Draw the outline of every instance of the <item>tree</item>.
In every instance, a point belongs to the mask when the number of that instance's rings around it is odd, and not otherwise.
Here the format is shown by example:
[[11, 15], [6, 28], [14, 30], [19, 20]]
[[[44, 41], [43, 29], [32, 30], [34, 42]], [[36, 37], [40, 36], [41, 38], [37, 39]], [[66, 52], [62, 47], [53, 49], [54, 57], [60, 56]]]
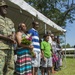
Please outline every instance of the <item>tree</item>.
[[71, 48], [70, 44], [68, 42], [65, 47], [65, 44], [61, 46], [64, 48], [66, 47], [67, 48]]
[[66, 48], [70, 48], [70, 44], [68, 43], [67, 42]]
[[62, 27], [65, 27], [68, 20], [70, 23], [74, 22], [72, 21], [75, 20], [75, 16], [74, 18], [75, 14], [74, 15], [75, 10], [75, 5], [73, 4], [73, 0], [70, 0], [71, 1], [71, 3], [69, 3], [69, 0], [28, 0], [24, 0], [27, 2], [36, 9], [40, 12], [46, 16], [50, 19], [57, 24]]

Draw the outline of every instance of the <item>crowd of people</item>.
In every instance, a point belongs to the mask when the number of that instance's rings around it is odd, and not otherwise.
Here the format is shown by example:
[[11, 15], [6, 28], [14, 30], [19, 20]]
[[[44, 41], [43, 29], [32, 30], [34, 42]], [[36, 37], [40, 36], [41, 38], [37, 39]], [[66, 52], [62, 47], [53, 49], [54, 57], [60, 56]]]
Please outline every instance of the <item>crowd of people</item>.
[[[32, 28], [29, 30], [27, 30], [26, 24], [23, 22], [18, 25], [18, 28], [16, 32], [15, 31], [14, 22], [13, 24], [12, 20], [6, 17], [8, 5], [3, 1], [5, 0], [1, 0], [0, 3], [0, 75], [14, 75], [15, 72], [15, 75], [38, 75], [38, 67], [40, 70], [42, 75], [46, 75], [45, 74], [46, 71], [47, 75], [51, 75], [51, 74], [56, 72], [57, 71], [61, 70], [60, 66], [62, 66], [62, 49], [61, 49], [59, 37], [54, 36], [54, 34], [52, 34], [50, 30], [48, 31], [47, 32], [47, 33], [43, 35], [41, 42], [40, 39], [42, 38], [39, 38], [39, 34], [37, 30], [39, 27], [39, 22], [35, 21], [32, 22]], [[26, 44], [22, 43], [23, 36], [24, 37], [26, 37], [29, 33], [31, 37], [31, 44]], [[14, 60], [15, 57], [15, 62]], [[60, 62], [61, 59], [61, 64]], [[26, 40], [27, 42], [27, 39]]]

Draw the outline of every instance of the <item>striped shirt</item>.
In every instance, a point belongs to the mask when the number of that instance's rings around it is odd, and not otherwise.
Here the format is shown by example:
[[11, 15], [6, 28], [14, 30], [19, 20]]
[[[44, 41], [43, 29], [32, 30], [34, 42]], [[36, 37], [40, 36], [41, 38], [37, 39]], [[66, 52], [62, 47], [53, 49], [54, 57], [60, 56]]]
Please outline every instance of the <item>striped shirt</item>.
[[31, 29], [30, 29], [28, 33], [32, 35], [32, 44], [34, 47], [34, 49], [33, 50], [37, 52], [40, 52], [40, 47], [39, 38], [38, 31], [33, 28]]

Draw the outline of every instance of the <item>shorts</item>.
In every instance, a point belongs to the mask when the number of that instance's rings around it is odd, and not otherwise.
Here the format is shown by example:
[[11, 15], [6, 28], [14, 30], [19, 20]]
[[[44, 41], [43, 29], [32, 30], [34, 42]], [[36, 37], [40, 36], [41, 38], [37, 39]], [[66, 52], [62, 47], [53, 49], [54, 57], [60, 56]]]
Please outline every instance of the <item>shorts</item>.
[[53, 66], [52, 61], [52, 57], [48, 58], [44, 58], [46, 59], [46, 61], [42, 60], [41, 62], [41, 66], [47, 68], [48, 67], [52, 67]]
[[36, 56], [36, 58], [32, 58], [32, 67], [40, 67], [40, 62], [41, 56], [41, 52], [35, 52]]

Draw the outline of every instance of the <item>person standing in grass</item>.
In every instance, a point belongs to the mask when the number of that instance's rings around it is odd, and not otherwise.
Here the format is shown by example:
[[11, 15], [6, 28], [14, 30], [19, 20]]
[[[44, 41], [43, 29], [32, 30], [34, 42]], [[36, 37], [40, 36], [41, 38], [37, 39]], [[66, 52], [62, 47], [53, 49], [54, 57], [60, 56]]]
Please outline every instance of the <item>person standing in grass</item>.
[[47, 69], [47, 75], [50, 75], [51, 74], [50, 70], [52, 67], [52, 59], [51, 55], [52, 55], [51, 51], [51, 47], [49, 41], [48, 43], [49, 39], [49, 35], [47, 34], [45, 34], [44, 37], [44, 41], [41, 42], [41, 47], [42, 59], [41, 63], [43, 64], [41, 64], [42, 68], [42, 75], [45, 75], [45, 69]]
[[14, 73], [14, 53], [13, 44], [17, 43], [16, 42], [12, 36], [14, 35], [12, 33], [13, 29], [15, 30], [14, 24], [11, 19], [10, 19], [6, 17], [7, 13], [7, 10], [8, 6], [4, 0], [0, 0], [0, 75], [13, 75]]
[[52, 40], [51, 36], [52, 32], [49, 30], [48, 29], [47, 33], [49, 36], [49, 41], [48, 41], [52, 46]]
[[57, 53], [58, 59], [57, 64], [58, 70], [61, 70], [60, 66], [62, 66], [62, 49], [60, 45], [60, 40], [58, 35], [56, 39], [57, 45]]
[[18, 30], [16, 34], [17, 47], [17, 51], [16, 52], [17, 56], [16, 67], [15, 66], [16, 70], [16, 74], [19, 75], [32, 75], [32, 70], [31, 57], [31, 51], [33, 50], [33, 46], [31, 45], [27, 45], [22, 43], [22, 37], [26, 37], [27, 33], [26, 32], [26, 27], [25, 23], [20, 23], [18, 27]]
[[[52, 50], [52, 40], [51, 36], [52, 32], [49, 30], [48, 29], [47, 33], [49, 36], [49, 40], [48, 43], [49, 41], [51, 48], [51, 52]], [[51, 71], [52, 73], [56, 73], [55, 72], [53, 68], [52, 66]]]
[[57, 47], [56, 39], [54, 35], [55, 34], [51, 34], [52, 42], [52, 57], [53, 63], [53, 67], [55, 71], [58, 71], [57, 66], [58, 57], [57, 54], [57, 49], [56, 45]]
[[37, 30], [39, 27], [39, 23], [37, 21], [33, 21], [35, 22], [32, 22], [32, 28], [28, 31], [29, 35], [30, 33], [32, 37], [32, 44], [34, 48], [33, 49], [33, 50], [35, 54], [34, 58], [33, 56], [32, 59], [32, 65], [33, 69], [32, 67], [33, 73], [33, 75], [39, 75], [37, 73], [38, 69], [40, 66], [40, 54], [41, 56], [40, 46], [39, 35]]

